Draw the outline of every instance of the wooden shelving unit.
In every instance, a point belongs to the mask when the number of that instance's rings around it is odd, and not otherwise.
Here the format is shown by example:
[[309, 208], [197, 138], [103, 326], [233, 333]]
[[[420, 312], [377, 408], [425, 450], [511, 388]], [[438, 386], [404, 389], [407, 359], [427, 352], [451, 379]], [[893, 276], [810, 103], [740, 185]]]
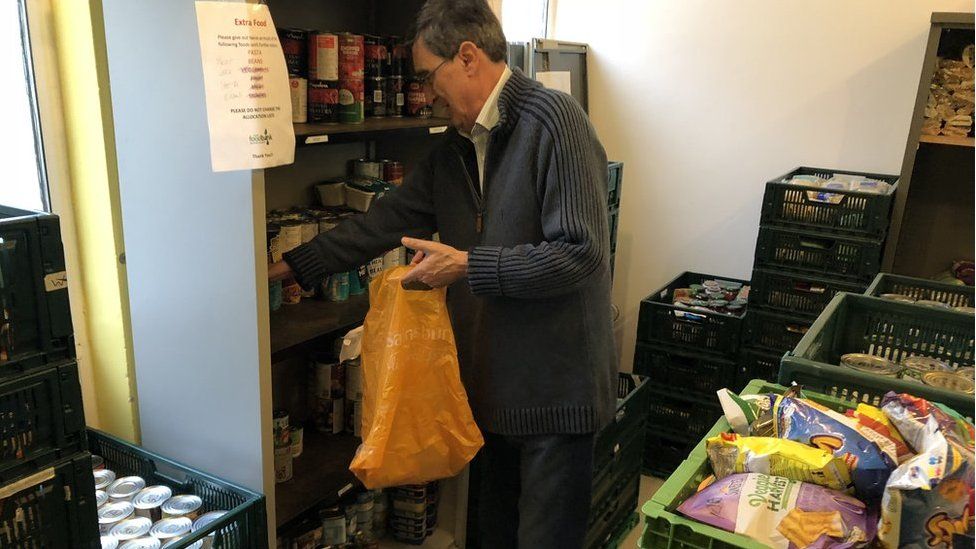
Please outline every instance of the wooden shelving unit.
[[940, 56], [957, 57], [965, 45], [974, 42], [974, 17], [972, 13], [934, 13], [920, 76], [918, 90], [892, 215], [891, 227], [882, 265], [883, 271], [929, 279], [949, 269], [954, 260], [973, 259], [975, 242], [973, 238], [976, 222], [973, 209], [974, 195], [974, 165], [973, 158], [974, 138], [921, 135], [921, 130], [931, 82]]
[[437, 134], [445, 132], [448, 128], [449, 121], [441, 118], [369, 118], [360, 124], [295, 124], [296, 146], [330, 143], [345, 143], [356, 142], [383, 137], [399, 137], [403, 138]]
[[361, 485], [348, 468], [361, 440], [349, 435], [329, 435], [317, 433], [312, 429], [307, 429], [305, 433], [303, 454], [293, 461], [293, 480], [276, 486], [276, 524], [278, 528], [295, 521], [310, 510], [319, 506], [335, 505], [344, 494]]
[[368, 294], [351, 297], [348, 301], [337, 303], [311, 299], [307, 299], [296, 305], [283, 305], [281, 309], [271, 313], [270, 320], [272, 363], [278, 362], [288, 356], [293, 356], [306, 348], [320, 338], [350, 329], [362, 322], [369, 308]]

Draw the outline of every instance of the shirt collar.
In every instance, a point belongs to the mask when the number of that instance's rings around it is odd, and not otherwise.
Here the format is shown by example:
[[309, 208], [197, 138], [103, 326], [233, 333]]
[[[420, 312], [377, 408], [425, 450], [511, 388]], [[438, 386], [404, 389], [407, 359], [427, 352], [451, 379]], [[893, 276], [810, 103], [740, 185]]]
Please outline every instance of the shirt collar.
[[485, 102], [476, 120], [475, 125], [471, 133], [465, 132], [461, 133], [467, 137], [474, 133], [478, 133], [479, 127], [486, 131], [490, 131], [498, 124], [499, 116], [498, 100], [502, 90], [512, 74], [511, 69], [506, 65], [503, 72], [490, 95]]

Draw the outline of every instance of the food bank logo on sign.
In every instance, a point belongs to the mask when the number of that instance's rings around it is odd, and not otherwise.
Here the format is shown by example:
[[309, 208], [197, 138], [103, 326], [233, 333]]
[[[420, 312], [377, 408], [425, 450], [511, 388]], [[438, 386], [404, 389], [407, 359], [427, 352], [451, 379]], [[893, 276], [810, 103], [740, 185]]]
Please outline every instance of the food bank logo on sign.
[[252, 145], [261, 145], [259, 144], [271, 145], [272, 137], [266, 128], [262, 134], [253, 134], [249, 136], [249, 140]]
[[405, 343], [421, 340], [429, 340], [433, 341], [438, 340], [450, 341], [452, 338], [452, 333], [450, 329], [409, 329], [405, 331], [391, 334], [387, 336], [386, 347], [392, 347], [399, 346]]

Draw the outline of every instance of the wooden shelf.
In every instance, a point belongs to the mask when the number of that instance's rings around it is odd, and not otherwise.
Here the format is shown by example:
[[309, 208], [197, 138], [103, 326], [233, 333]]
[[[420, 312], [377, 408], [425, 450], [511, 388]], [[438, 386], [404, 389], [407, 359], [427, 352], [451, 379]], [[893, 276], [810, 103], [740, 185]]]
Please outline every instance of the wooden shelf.
[[276, 526], [280, 528], [316, 507], [333, 505], [343, 496], [351, 490], [361, 485], [348, 468], [361, 440], [348, 434], [330, 435], [318, 433], [313, 428], [305, 430], [302, 455], [293, 461], [293, 479], [275, 486]]
[[351, 297], [348, 301], [339, 303], [313, 299], [303, 299], [298, 305], [282, 305], [281, 309], [270, 314], [270, 321], [272, 363], [278, 362], [286, 351], [292, 350], [323, 336], [351, 328], [363, 321], [369, 308], [368, 294]]
[[376, 138], [389, 134], [403, 135], [408, 134], [428, 135], [444, 133], [448, 128], [449, 120], [442, 118], [421, 118], [404, 117], [400, 118], [367, 118], [362, 124], [294, 124], [297, 146], [330, 143], [350, 142]]
[[380, 549], [453, 549], [457, 547], [454, 537], [449, 531], [438, 527], [431, 536], [426, 539], [422, 545], [414, 545], [396, 541], [389, 537], [382, 539], [379, 543]]
[[919, 139], [919, 143], [925, 143], [947, 145], [953, 146], [972, 147], [976, 146], [976, 138], [972, 137], [935, 136], [922, 134]]

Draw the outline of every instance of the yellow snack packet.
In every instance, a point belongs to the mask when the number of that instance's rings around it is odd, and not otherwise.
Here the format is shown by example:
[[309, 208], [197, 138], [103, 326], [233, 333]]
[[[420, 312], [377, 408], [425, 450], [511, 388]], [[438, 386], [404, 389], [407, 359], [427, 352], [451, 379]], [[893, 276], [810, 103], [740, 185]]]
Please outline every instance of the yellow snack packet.
[[733, 433], [723, 433], [706, 441], [706, 450], [714, 472], [717, 478], [722, 478], [735, 473], [757, 473], [785, 477], [792, 480], [810, 483], [836, 490], [849, 491], [853, 486], [849, 467], [842, 457], [835, 457], [830, 452], [793, 441], [770, 437], [743, 437]]

